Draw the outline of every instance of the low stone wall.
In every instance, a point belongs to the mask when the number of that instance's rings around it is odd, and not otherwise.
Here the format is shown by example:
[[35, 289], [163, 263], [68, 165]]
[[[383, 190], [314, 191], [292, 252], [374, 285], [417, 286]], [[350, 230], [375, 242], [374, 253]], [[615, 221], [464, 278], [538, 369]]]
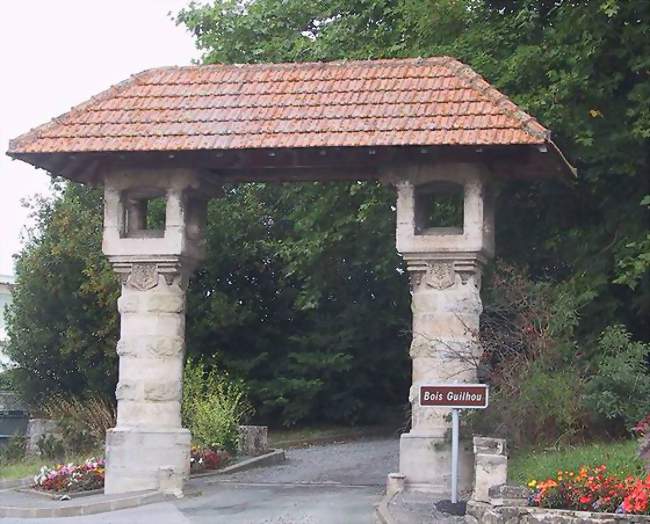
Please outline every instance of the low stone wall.
[[264, 454], [269, 451], [268, 440], [268, 426], [239, 425], [239, 432], [238, 451], [240, 455], [251, 456], [256, 456]]
[[28, 421], [27, 428], [25, 435], [26, 439], [26, 453], [29, 455], [39, 455], [40, 451], [38, 445], [39, 440], [43, 436], [53, 435], [58, 438], [61, 438], [61, 433], [55, 420], [43, 419], [39, 419], [35, 418]]
[[593, 524], [642, 523], [646, 524], [650, 523], [650, 516], [640, 516], [561, 510], [553, 510], [535, 507], [517, 506], [493, 506], [488, 503], [470, 501], [467, 505], [465, 520], [466, 524], [533, 524], [537, 523], [544, 524]]

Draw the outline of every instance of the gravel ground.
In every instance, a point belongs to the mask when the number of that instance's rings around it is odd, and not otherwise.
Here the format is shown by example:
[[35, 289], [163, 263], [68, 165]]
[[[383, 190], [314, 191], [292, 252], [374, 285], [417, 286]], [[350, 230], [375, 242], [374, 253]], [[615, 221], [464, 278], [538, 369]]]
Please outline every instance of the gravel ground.
[[227, 476], [229, 480], [241, 482], [303, 483], [339, 483], [349, 485], [374, 486], [385, 486], [387, 474], [398, 470], [398, 461], [399, 443], [397, 439], [376, 438], [359, 441], [286, 450], [287, 463], [267, 468], [258, 468]]

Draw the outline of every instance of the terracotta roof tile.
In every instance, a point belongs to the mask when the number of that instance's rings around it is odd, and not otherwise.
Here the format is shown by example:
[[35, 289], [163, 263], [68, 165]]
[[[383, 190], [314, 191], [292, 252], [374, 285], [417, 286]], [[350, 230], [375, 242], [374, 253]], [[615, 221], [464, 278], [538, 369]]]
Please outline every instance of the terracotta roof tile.
[[102, 151], [169, 151], [176, 150], [348, 146], [518, 144], [544, 144], [551, 134], [467, 66], [449, 57], [438, 58], [320, 63], [248, 65], [212, 65], [153, 69], [136, 75], [50, 122], [12, 141], [8, 154]]

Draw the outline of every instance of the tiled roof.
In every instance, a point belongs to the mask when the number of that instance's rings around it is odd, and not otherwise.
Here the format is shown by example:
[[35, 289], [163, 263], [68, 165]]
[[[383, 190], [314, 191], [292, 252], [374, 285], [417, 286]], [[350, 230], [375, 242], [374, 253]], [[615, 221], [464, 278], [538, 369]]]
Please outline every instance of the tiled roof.
[[170, 151], [227, 149], [420, 145], [484, 145], [545, 144], [551, 134], [533, 118], [521, 110], [467, 66], [450, 57], [419, 59], [249, 65], [213, 65], [157, 68], [137, 74], [46, 124], [10, 142], [9, 154], [119, 151]]

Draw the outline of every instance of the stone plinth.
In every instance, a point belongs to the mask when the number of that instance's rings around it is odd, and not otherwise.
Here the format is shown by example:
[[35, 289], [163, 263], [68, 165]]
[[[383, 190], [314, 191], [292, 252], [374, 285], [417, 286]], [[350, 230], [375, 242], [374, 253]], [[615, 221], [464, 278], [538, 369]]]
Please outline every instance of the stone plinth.
[[150, 431], [143, 428], [119, 427], [107, 431], [106, 450], [106, 463], [105, 494], [111, 494], [160, 488], [161, 468], [166, 468], [165, 478], [169, 484], [182, 487], [183, 481], [189, 477], [191, 436], [189, 430], [182, 428], [166, 430]]
[[[442, 437], [437, 434], [424, 432], [419, 434], [412, 431], [401, 435], [400, 442], [399, 468], [401, 473], [406, 476], [406, 488], [435, 493], [448, 493], [451, 485], [451, 446], [449, 437]], [[465, 441], [461, 441], [459, 447], [459, 470], [458, 489], [462, 492], [467, 492], [472, 489], [473, 475], [473, 458], [471, 445]]]
[[507, 481], [507, 468], [506, 441], [502, 439], [483, 437], [474, 437], [475, 475], [474, 489], [472, 499], [476, 501], [489, 502], [491, 498], [490, 490], [499, 486], [505, 485]]

